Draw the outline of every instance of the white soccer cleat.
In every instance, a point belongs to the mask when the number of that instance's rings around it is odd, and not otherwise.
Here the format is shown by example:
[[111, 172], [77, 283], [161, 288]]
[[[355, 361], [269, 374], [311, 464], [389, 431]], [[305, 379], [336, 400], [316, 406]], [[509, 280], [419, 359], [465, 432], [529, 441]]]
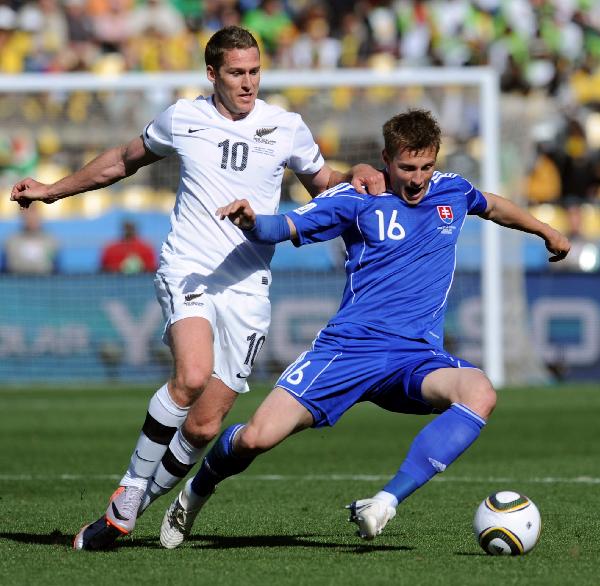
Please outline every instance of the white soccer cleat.
[[199, 499], [193, 508], [186, 508], [182, 503], [183, 490], [178, 496], [172, 503], [167, 510], [162, 521], [160, 532], [160, 542], [162, 546], [168, 549], [173, 549], [179, 546], [185, 539], [189, 535], [196, 517], [204, 505], [213, 493]]
[[396, 509], [380, 499], [369, 498], [369, 499], [358, 500], [345, 507], [350, 510], [350, 516], [349, 521], [357, 524], [359, 528], [359, 536], [364, 539], [371, 540], [382, 532], [387, 523], [396, 516]]

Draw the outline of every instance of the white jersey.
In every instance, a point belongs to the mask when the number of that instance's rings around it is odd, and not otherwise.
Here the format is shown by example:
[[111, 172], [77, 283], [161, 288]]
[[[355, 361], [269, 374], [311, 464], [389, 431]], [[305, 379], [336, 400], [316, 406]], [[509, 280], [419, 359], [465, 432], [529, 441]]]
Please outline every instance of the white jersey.
[[287, 166], [296, 173], [311, 174], [318, 172], [324, 164], [320, 151], [302, 117], [257, 99], [252, 112], [244, 119], [233, 121], [222, 116], [215, 107], [212, 97], [199, 97], [194, 100], [181, 99], [160, 114], [144, 130], [143, 141], [154, 154], [165, 156], [176, 152], [181, 160], [180, 179], [174, 210], [171, 215], [171, 230], [162, 248], [159, 273], [184, 278], [189, 277], [207, 288], [228, 288], [242, 292], [267, 294], [271, 279], [269, 265], [274, 252], [274, 246], [253, 243], [246, 239], [243, 232], [226, 219], [222, 221], [215, 215], [216, 210], [237, 198], [246, 198], [257, 214], [274, 214], [278, 211], [283, 173]]

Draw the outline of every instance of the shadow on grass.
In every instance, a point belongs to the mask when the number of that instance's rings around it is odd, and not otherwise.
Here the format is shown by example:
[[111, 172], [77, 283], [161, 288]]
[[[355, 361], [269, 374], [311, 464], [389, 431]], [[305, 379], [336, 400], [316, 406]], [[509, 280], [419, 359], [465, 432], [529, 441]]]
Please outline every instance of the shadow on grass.
[[408, 551], [414, 549], [413, 547], [399, 545], [371, 544], [360, 542], [354, 544], [325, 541], [318, 539], [329, 537], [324, 535], [309, 535], [281, 536], [235, 536], [195, 535], [187, 539], [187, 543], [194, 543], [196, 547], [204, 549], [238, 549], [256, 547], [266, 548], [289, 547], [301, 547], [331, 549], [337, 549], [360, 554], [385, 551]]
[[[0, 532], [0, 539], [4, 539], [20, 543], [35, 545], [66, 546], [72, 549], [74, 537], [73, 533], [66, 534], [57, 529], [48, 534], [17, 532]], [[115, 546], [107, 549], [116, 549], [122, 547], [128, 547], [161, 548], [156, 538], [147, 538], [131, 539], [121, 538], [115, 544]]]
[[55, 530], [48, 534], [43, 534], [19, 532], [0, 532], [0, 539], [5, 539], [21, 543], [44, 545], [72, 545], [74, 537], [72, 534], [64, 534], [59, 530]]
[[[187, 543], [199, 548], [209, 550], [255, 548], [304, 547], [322, 549], [337, 549], [351, 553], [362, 554], [387, 551], [411, 551], [413, 547], [398, 545], [373, 544], [359, 543], [354, 544], [326, 541], [322, 541], [323, 535], [307, 535], [285, 536], [281, 535], [261, 536], [235, 536], [195, 535], [187, 539]], [[55, 530], [48, 534], [17, 532], [0, 532], [0, 538], [15, 542], [38, 545], [63, 546], [72, 547], [73, 539], [73, 534], [65, 534], [59, 530]], [[120, 538], [110, 550], [125, 548], [163, 549], [160, 545], [157, 538], [143, 537], [130, 538]]]

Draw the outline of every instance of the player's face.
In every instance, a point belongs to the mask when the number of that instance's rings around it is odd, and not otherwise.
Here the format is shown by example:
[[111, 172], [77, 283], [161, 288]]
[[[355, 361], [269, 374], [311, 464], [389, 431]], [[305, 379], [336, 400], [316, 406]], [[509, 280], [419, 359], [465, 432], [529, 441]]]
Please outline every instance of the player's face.
[[236, 49], [227, 50], [224, 54], [224, 62], [217, 71], [211, 65], [207, 66], [207, 77], [213, 83], [216, 107], [223, 116], [233, 120], [241, 119], [248, 115], [253, 109], [257, 96], [260, 79], [260, 63], [259, 52], [256, 48]]
[[427, 191], [432, 176], [434, 172], [437, 155], [435, 147], [419, 151], [410, 151], [404, 150], [397, 153], [390, 158], [384, 150], [383, 159], [387, 166], [391, 189], [409, 205], [416, 205], [423, 199]]

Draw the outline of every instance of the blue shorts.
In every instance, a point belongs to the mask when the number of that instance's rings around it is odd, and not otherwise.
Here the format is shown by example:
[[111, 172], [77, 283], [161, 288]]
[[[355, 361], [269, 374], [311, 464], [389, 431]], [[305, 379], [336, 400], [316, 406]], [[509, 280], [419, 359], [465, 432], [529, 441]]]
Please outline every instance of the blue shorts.
[[310, 351], [304, 353], [283, 372], [276, 384], [288, 392], [312, 413], [315, 427], [332, 426], [351, 407], [358, 402], [369, 401], [389, 411], [412, 414], [429, 414], [435, 410], [421, 395], [421, 384], [426, 375], [440, 368], [476, 368], [471, 363], [453, 356], [423, 340], [408, 339], [383, 333], [355, 324], [329, 325], [319, 333]]

